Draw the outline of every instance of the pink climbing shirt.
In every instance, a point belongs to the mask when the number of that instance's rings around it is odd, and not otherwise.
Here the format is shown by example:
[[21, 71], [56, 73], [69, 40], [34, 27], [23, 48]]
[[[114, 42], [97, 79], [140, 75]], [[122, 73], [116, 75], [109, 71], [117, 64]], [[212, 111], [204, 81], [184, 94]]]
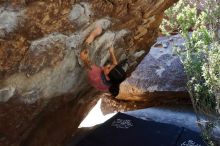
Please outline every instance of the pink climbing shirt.
[[103, 91], [108, 91], [109, 87], [109, 86], [104, 84], [102, 79], [101, 76], [102, 72], [102, 68], [95, 65], [93, 65], [92, 64], [91, 69], [89, 69], [87, 73], [90, 84], [97, 89]]

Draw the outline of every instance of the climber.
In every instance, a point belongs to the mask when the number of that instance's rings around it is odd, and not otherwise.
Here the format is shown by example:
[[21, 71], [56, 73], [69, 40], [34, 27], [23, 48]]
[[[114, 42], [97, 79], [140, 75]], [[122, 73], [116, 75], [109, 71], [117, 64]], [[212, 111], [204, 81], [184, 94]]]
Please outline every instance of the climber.
[[111, 62], [106, 62], [103, 67], [100, 67], [92, 63], [89, 58], [89, 46], [94, 40], [97, 36], [101, 35], [102, 31], [102, 29], [100, 26], [96, 26], [96, 27], [90, 34], [87, 38], [84, 43], [84, 47], [80, 54], [80, 57], [83, 62], [86, 69], [89, 81], [92, 86], [101, 91], [109, 91], [113, 96], [117, 96], [119, 92], [119, 87], [120, 83], [124, 81], [126, 78], [126, 73], [122, 67], [125, 64], [126, 60], [120, 63], [118, 63], [114, 53], [114, 48], [112, 47], [109, 48], [109, 52], [111, 57]]

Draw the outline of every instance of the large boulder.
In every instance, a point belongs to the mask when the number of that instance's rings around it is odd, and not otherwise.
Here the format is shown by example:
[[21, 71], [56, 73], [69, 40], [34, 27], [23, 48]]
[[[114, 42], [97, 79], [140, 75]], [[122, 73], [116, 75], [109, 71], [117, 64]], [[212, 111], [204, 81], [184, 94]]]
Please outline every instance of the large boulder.
[[[74, 1], [64, 2], [51, 2], [41, 1], [37, 2], [27, 1], [22, 2], [12, 1], [10, 6], [1, 7], [1, 13], [0, 17], [2, 24], [0, 23], [2, 29], [6, 32], [2, 35], [0, 56], [1, 60], [0, 77], [1, 81], [0, 88], [6, 88], [10, 87], [15, 88], [17, 94], [21, 96], [21, 100], [32, 103], [41, 98], [50, 98], [61, 95], [65, 93], [75, 93], [75, 97], [89, 86], [87, 82], [82, 63], [79, 58], [79, 53], [82, 48], [82, 44], [88, 34], [98, 24], [103, 28], [104, 32], [92, 45], [92, 49], [90, 53], [93, 62], [100, 66], [104, 64], [109, 57], [107, 49], [113, 44], [116, 48], [116, 56], [120, 60], [126, 57], [131, 58], [134, 64], [129, 68], [129, 72], [133, 71], [142, 58], [146, 55], [157, 36], [160, 23], [162, 21], [163, 11], [171, 5], [175, 1], [160, 1], [156, 2], [146, 1], [108, 1], [96, 0], [89, 3], [83, 2], [74, 3]], [[22, 20], [19, 20], [19, 17], [22, 10]], [[141, 55], [134, 56], [135, 53], [139, 53]], [[16, 9], [16, 11], [11, 10]]]
[[186, 87], [187, 78], [182, 64], [179, 57], [175, 52], [175, 46], [183, 47], [184, 40], [179, 34], [174, 36], [166, 37], [162, 37], [158, 38], [157, 42], [151, 47], [150, 51], [141, 62], [136, 69], [127, 80], [120, 85], [121, 91], [117, 99], [128, 100], [135, 100], [139, 101], [148, 100], [155, 100], [159, 98], [164, 98], [164, 100], [175, 98], [184, 98], [189, 97]]
[[[3, 145], [63, 145], [69, 139], [88, 110], [92, 99], [100, 93], [90, 86], [87, 81], [85, 71], [79, 57], [79, 53], [82, 48], [82, 44], [89, 32], [98, 24], [102, 26], [103, 30], [103, 34], [94, 41], [90, 54], [93, 62], [99, 65], [103, 65], [109, 57], [107, 48], [112, 44], [108, 42], [113, 41], [116, 48], [116, 57], [120, 60], [127, 56], [131, 57], [134, 63], [128, 70], [132, 72], [145, 55], [149, 52], [150, 48], [157, 38], [159, 26], [162, 20], [164, 11], [178, 0], [161, 0], [157, 1], [147, 0], [94, 0], [86, 2], [82, 0], [68, 0], [64, 1], [58, 0], [41, 0], [37, 1], [31, 0], [10, 0], [0, 2], [0, 99], [1, 103], [0, 110], [0, 121], [5, 121], [0, 123], [0, 140]], [[141, 55], [135, 55], [136, 53]]]

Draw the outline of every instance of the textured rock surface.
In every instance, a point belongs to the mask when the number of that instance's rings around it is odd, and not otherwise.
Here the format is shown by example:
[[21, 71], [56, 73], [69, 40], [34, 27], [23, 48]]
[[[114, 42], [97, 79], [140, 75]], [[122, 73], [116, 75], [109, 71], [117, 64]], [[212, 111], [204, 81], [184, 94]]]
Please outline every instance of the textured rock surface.
[[183, 66], [178, 56], [174, 52], [173, 48], [177, 45], [182, 46], [184, 41], [179, 35], [168, 37], [160, 37], [153, 47], [152, 47], [150, 51], [132, 74], [126, 81], [121, 84], [121, 90], [122, 88], [120, 95], [116, 98], [126, 100], [149, 100], [149, 98], [154, 98], [165, 97], [163, 98], [172, 97], [187, 97], [186, 84], [187, 81]]
[[[1, 13], [2, 25], [1, 23], [2, 30], [7, 32], [2, 36], [0, 58], [1, 58], [0, 75], [1, 82], [0, 87], [3, 88], [11, 87], [15, 88], [17, 94], [21, 96], [21, 99], [31, 103], [36, 101], [40, 98], [49, 98], [67, 93], [73, 92], [77, 95], [85, 88], [88, 86], [82, 65], [78, 56], [83, 42], [91, 30], [98, 24], [102, 26], [105, 31], [92, 45], [92, 49], [90, 53], [93, 62], [102, 66], [109, 57], [107, 49], [113, 43], [116, 48], [116, 53], [119, 60], [123, 57], [127, 56], [131, 57], [136, 52], [142, 52], [142, 54], [133, 58], [135, 64], [128, 70], [132, 71], [138, 63], [148, 51], [150, 47], [156, 39], [158, 31], [158, 27], [162, 19], [163, 11], [171, 5], [174, 1], [144, 1], [140, 0], [136, 1], [108, 1], [96, 0], [89, 3], [83, 2], [68, 1], [62, 2], [48, 1], [13, 1], [2, 4]], [[19, 18], [21, 11], [23, 20], [18, 24]]]
[[0, 126], [0, 144], [7, 145], [21, 145], [25, 146], [38, 145], [64, 145], [74, 132], [84, 115], [88, 111], [90, 100], [99, 93], [91, 87], [87, 82], [84, 70], [78, 56], [81, 49], [81, 45], [85, 38], [97, 23], [102, 26], [104, 30], [103, 34], [92, 44], [92, 49], [90, 53], [93, 62], [99, 65], [103, 65], [108, 58], [108, 47], [111, 45], [110, 41], [114, 40], [114, 45], [116, 48], [116, 56], [119, 60], [128, 55], [133, 58], [135, 64], [128, 71], [133, 71], [137, 65], [148, 52], [151, 46], [157, 38], [158, 31], [158, 27], [162, 20], [164, 10], [171, 6], [176, 0], [160, 0], [156, 1], [148, 0], [96, 0], [84, 2], [80, 0], [68, 0], [64, 1], [58, 0], [11, 0], [7, 1], [0, 1], [0, 89], [1, 101], [9, 101], [6, 103], [2, 102], [0, 108], [0, 120], [5, 119]]
[[17, 26], [20, 20], [21, 22], [22, 20], [22, 12], [18, 10], [15, 10], [11, 8], [7, 8], [7, 9], [3, 7], [0, 7], [0, 38], [1, 38], [5, 37], [8, 33], [12, 32]]
[[0, 97], [0, 102], [5, 102], [9, 100], [14, 94], [15, 90], [15, 88], [11, 87], [7, 87], [9, 88], [4, 88], [0, 90], [0, 95], [1, 99]]

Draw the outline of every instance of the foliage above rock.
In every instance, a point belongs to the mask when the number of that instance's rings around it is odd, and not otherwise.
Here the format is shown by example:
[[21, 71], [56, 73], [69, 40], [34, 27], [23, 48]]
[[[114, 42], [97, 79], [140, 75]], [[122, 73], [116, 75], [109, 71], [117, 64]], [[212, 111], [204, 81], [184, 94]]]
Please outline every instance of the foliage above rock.
[[[180, 0], [179, 3], [172, 8], [167, 11], [167, 14], [173, 14], [163, 22], [162, 29], [164, 31], [169, 30], [166, 32], [178, 31], [185, 39], [185, 43], [184, 48], [177, 48], [177, 53], [181, 56], [188, 79], [188, 90], [191, 96], [192, 101], [195, 109], [198, 115], [198, 120], [202, 128], [207, 139], [209, 139], [212, 133], [212, 128], [217, 124], [218, 128], [220, 125], [220, 118], [219, 120], [220, 112], [220, 37], [219, 33], [220, 27], [220, 2], [215, 0], [208, 1], [204, 0], [198, 1], [186, 1]], [[208, 116], [204, 123], [204, 118], [199, 116], [201, 114]], [[212, 141], [208, 143], [212, 146]], [[175, 11], [177, 14], [173, 15]]]

